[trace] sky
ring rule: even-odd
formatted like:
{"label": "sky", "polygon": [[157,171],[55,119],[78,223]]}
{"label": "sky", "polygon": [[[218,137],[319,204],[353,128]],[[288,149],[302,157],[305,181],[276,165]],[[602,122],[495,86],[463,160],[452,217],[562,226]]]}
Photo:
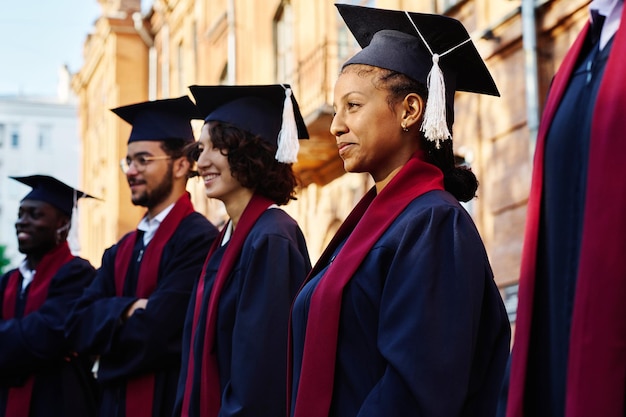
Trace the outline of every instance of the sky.
{"label": "sky", "polygon": [[0,95],[28,95],[53,97],[57,95],[58,72],[63,65],[67,65],[72,73],[77,72],[83,64],[82,51],[87,34],[93,32],[93,25],[102,10],[97,0],[0,0]]}

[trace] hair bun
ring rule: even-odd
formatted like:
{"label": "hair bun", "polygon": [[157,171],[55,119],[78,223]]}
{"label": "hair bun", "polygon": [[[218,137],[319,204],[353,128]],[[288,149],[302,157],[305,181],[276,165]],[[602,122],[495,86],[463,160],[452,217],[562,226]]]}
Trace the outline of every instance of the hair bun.
{"label": "hair bun", "polygon": [[476,197],[476,193],[478,186],[478,181],[475,175],[470,169],[463,167],[456,167],[444,174],[444,188],[460,201],[467,202]]}

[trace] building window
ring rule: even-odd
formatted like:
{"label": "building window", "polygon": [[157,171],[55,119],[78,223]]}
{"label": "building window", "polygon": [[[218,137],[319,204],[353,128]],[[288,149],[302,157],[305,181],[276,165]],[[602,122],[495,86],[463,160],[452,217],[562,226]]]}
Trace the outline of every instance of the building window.
{"label": "building window", "polygon": [[[197,61],[199,53],[198,52],[198,38],[199,38],[197,21],[193,20],[192,31],[193,35],[192,38],[192,57],[193,59],[192,63],[193,67],[192,71],[195,71],[191,75],[195,80],[198,69]],[[185,91],[184,89],[180,91]]]}
{"label": "building window", "polygon": [[50,150],[52,146],[52,127],[49,125],[41,125],[39,127],[38,146],[40,150]]}
{"label": "building window", "polygon": [[[469,149],[463,146],[462,146],[457,149],[458,153],[454,154],[455,166],[464,168],[471,169],[471,163],[473,160],[473,152]],[[474,198],[469,201],[460,203],[466,210],[470,215],[474,216]]]}
{"label": "building window", "polygon": [[185,91],[186,87],[184,70],[185,70],[184,61],[185,57],[184,54],[184,50],[183,43],[179,42],[177,49],[177,63],[178,83],[178,87],[179,91]]}
{"label": "building window", "polygon": [[226,63],[223,67],[222,71],[219,78],[219,85],[227,85],[228,83],[228,63]]}
{"label": "building window", "polygon": [[[337,14],[338,23],[338,27],[337,31],[338,35],[338,62],[340,66],[362,48],[359,45],[352,34],[346,26],[345,22]],[[376,7],[376,0],[348,0],[341,3],[368,7]]]}
{"label": "building window", "polygon": [[274,25],[276,64],[276,81],[282,83],[292,83],[292,79],[294,71],[294,63],[293,48],[294,44],[293,19],[291,3],[288,1],[283,1],[278,10],[275,16]]}
{"label": "building window", "polygon": [[450,9],[455,6],[461,3],[466,0],[438,0],[438,6],[439,6],[438,10],[440,10],[442,14],[446,12]]}
{"label": "building window", "polygon": [[17,125],[12,125],[10,129],[10,143],[11,147],[15,149],[19,148],[20,144],[20,137],[19,126]]}
{"label": "building window", "polygon": [[338,61],[340,66],[357,51],[359,50],[358,44],[354,38],[351,33],[344,24],[338,28]]}
{"label": "building window", "polygon": [[510,323],[514,323],[516,320],[516,316],[518,304],[518,296],[519,284],[516,283],[502,288],[503,296],[503,300],[505,307]]}

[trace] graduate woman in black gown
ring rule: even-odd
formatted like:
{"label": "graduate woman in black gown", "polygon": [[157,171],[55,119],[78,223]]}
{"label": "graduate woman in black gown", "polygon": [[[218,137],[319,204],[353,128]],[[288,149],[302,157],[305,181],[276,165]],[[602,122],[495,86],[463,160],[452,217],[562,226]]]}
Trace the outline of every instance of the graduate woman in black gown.
{"label": "graduate woman in black gown", "polygon": [[335,87],[334,100],[335,115],[331,127],[347,172],[368,172],[376,183],[343,223],[298,294],[292,313],[292,336],[290,412],[295,417],[433,416],[448,417],[463,416],[488,417],[494,414],[498,391],[509,350],[510,328],[483,244],[471,218],[459,202],[473,199],[478,184],[472,171],[454,166],[451,135],[454,91],[459,90],[498,95],[496,86],[462,25],[457,20],[441,16],[338,5],[339,11],[363,49],[344,64]]}
{"label": "graduate woman in black gown", "polygon": [[278,206],[286,204],[293,198],[296,181],[291,164],[296,158],[299,138],[308,138],[307,131],[289,87],[281,85],[260,86],[194,86],[190,89],[205,120],[196,152],[198,173],[204,182],[206,196],[222,200],[230,218],[208,255],[203,274],[194,290],[184,329],[183,362],[177,397],[176,415],[197,416],[279,417],[286,415],[286,361],[288,318],[292,300],[311,267],[303,234],[295,221]]}

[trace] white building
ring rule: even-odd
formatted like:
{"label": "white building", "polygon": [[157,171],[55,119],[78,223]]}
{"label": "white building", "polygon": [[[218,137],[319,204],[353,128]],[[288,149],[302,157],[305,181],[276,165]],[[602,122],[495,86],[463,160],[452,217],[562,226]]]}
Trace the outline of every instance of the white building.
{"label": "white building", "polygon": [[[78,125],[77,106],[66,93],[60,91],[59,98],[44,98],[24,96],[0,96],[0,245],[6,246],[5,256],[11,260],[11,266],[16,266],[24,256],[18,252],[14,225],[17,215],[20,200],[32,189],[9,178],[9,176],[24,176],[40,174],[53,176],[71,186],[80,188],[79,176],[81,160],[81,155]],[[70,234],[70,246],[76,254],[79,250],[75,229]]]}

